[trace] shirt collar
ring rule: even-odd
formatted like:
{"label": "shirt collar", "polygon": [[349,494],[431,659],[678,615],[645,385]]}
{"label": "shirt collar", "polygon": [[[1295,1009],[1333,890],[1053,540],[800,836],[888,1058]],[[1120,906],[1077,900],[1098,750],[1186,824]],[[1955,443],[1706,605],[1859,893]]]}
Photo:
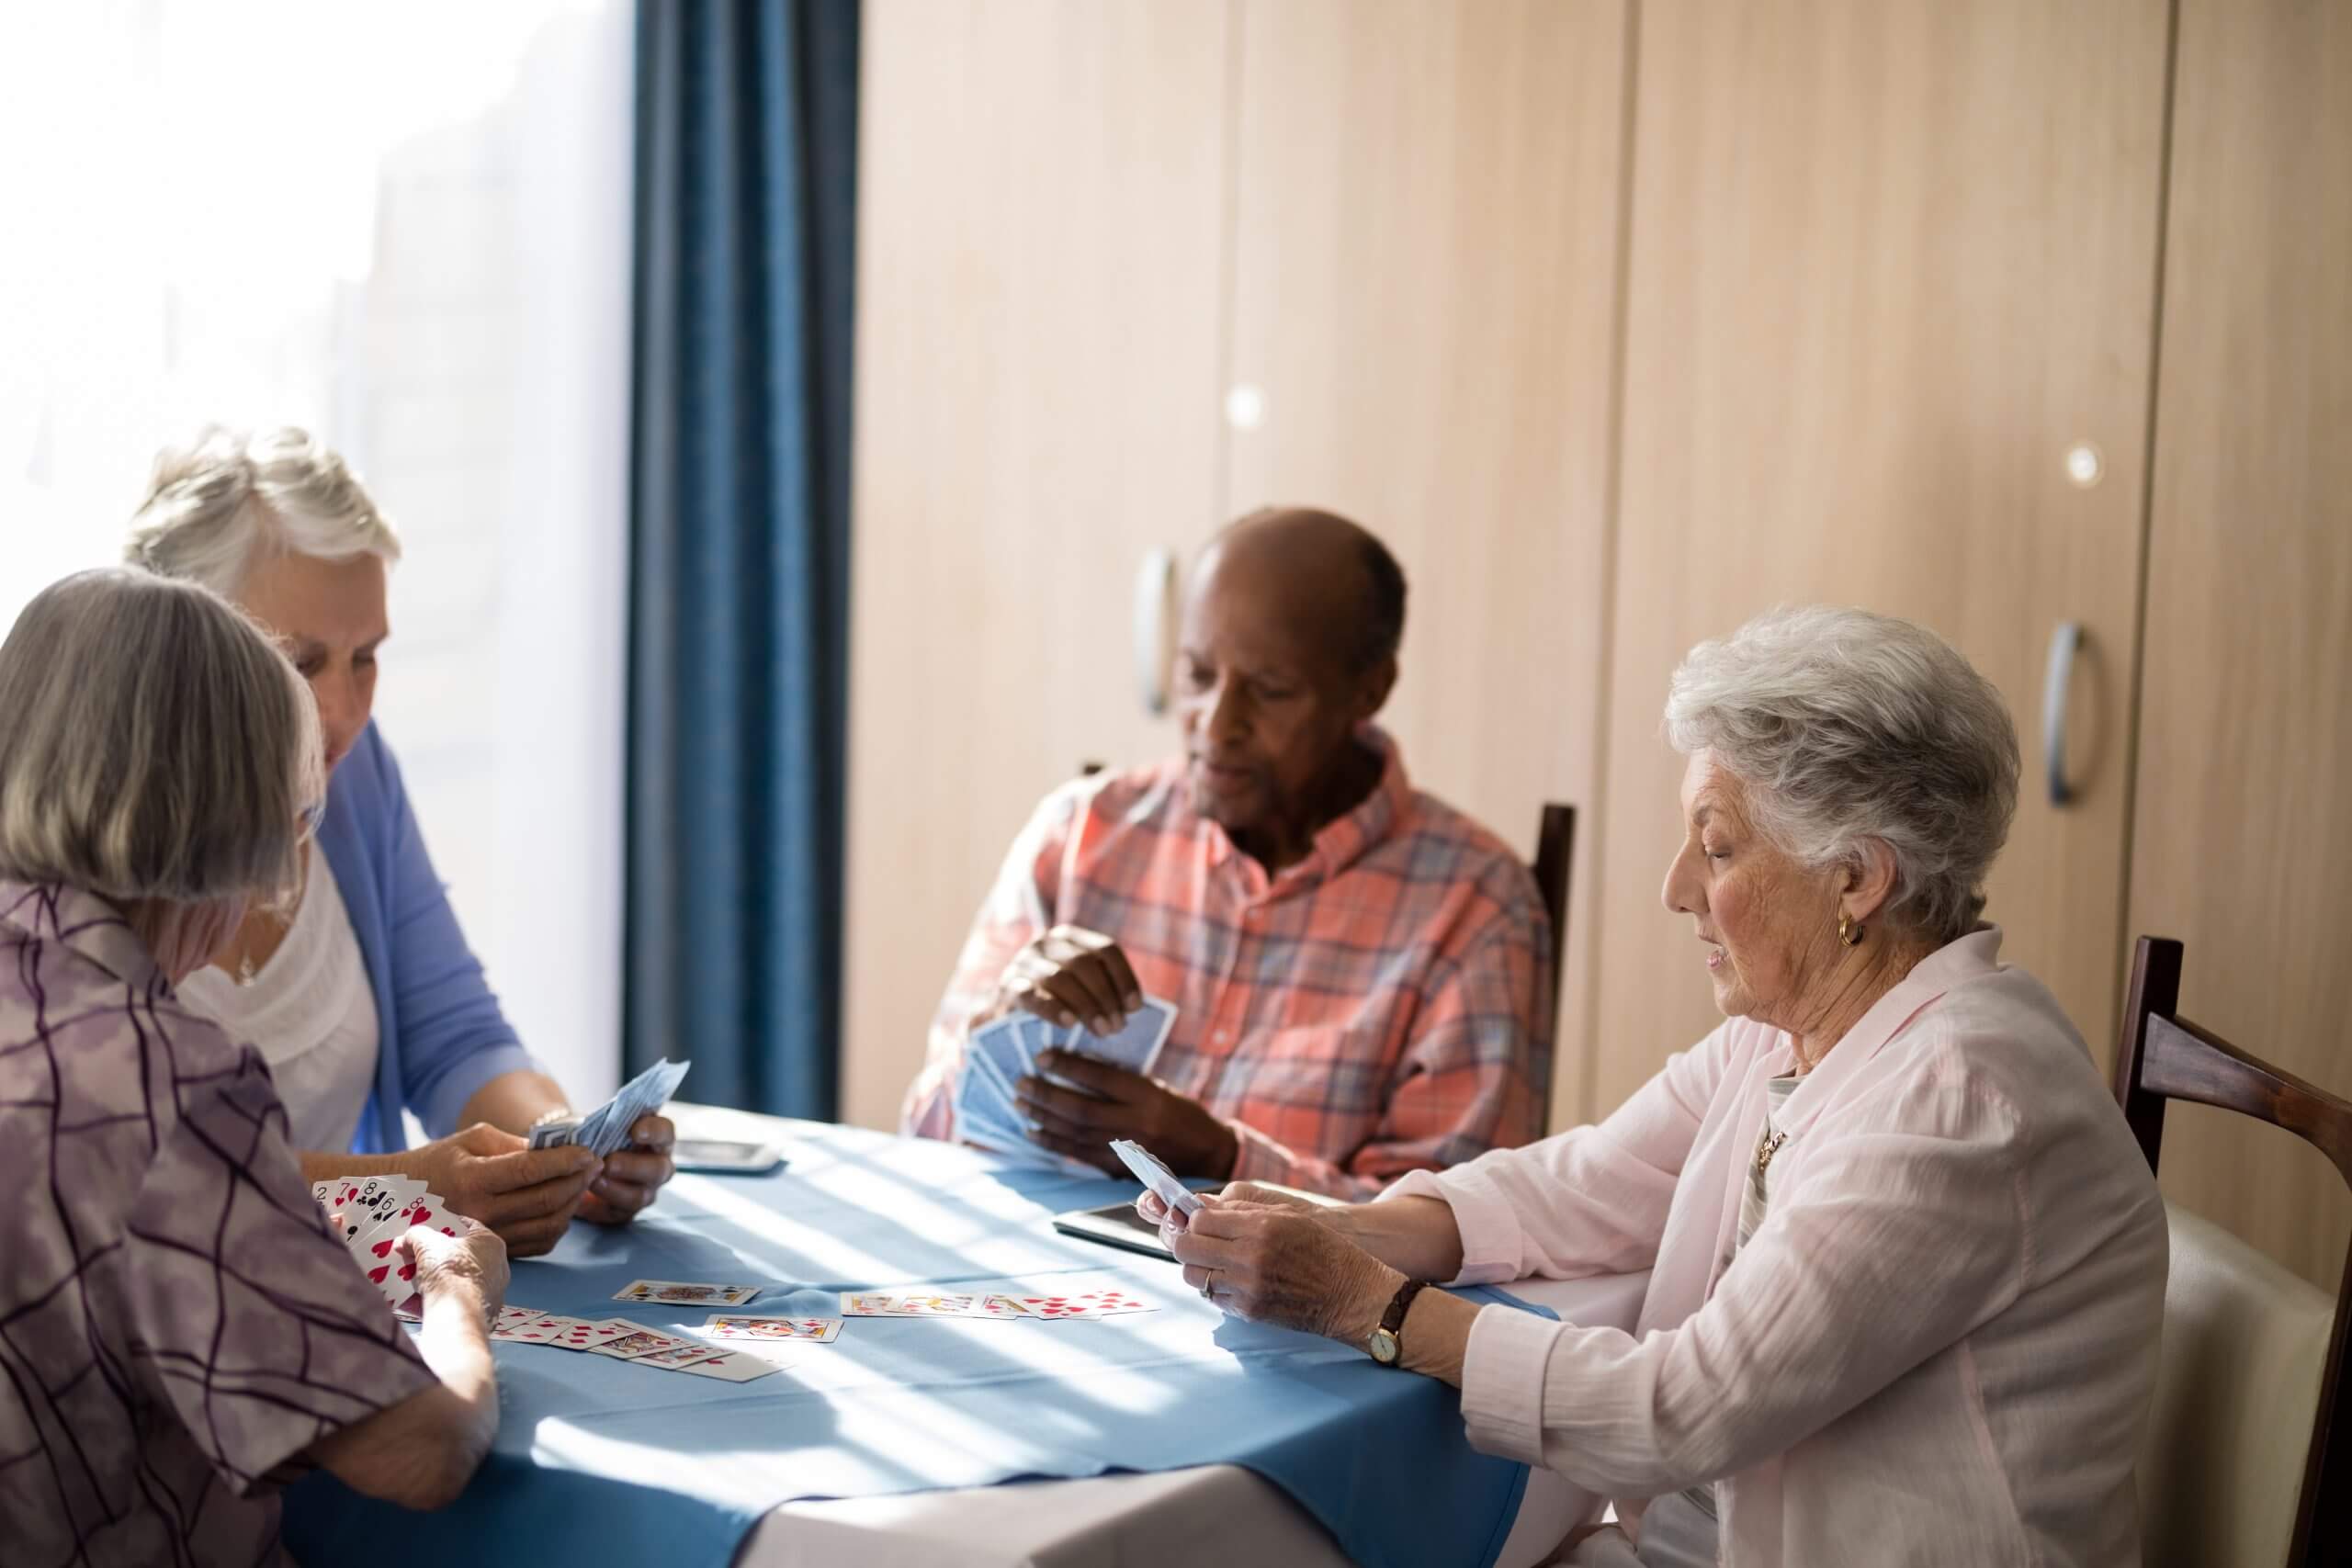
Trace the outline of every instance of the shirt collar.
{"label": "shirt collar", "polygon": [[1356,728],[1355,740],[1376,753],[1382,760],[1382,773],[1373,790],[1355,807],[1317,830],[1306,855],[1268,880],[1260,863],[1240,853],[1220,825],[1203,818],[1210,837],[1212,865],[1234,859],[1241,862],[1258,891],[1311,886],[1340,874],[1392,835],[1408,818],[1413,795],[1396,740],[1377,726],[1367,722]]}
{"label": "shirt collar", "polygon": [[[1999,971],[1997,957],[2002,933],[1997,926],[1983,925],[1923,958],[1863,1015],[1802,1081],[1784,1104],[1784,1126],[1790,1130],[1811,1121],[1846,1082],[1853,1078],[1876,1054],[1900,1033],[1918,1013],[1955,986]],[[1793,1065],[1793,1054],[1784,1032],[1780,1048]]]}
{"label": "shirt collar", "polygon": [[161,976],[153,957],[114,905],[95,894],[60,884],[31,885],[0,877],[0,924],[17,928],[36,940],[55,941],[126,984],[143,988]]}

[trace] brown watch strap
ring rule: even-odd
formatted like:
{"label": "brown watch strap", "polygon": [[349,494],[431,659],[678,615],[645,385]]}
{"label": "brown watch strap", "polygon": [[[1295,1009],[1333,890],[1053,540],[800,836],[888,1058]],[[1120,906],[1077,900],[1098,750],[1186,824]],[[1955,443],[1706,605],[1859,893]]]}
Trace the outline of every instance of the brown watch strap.
{"label": "brown watch strap", "polygon": [[1413,1300],[1426,1287],[1427,1281],[1408,1279],[1397,1291],[1385,1312],[1379,1326],[1396,1339],[1398,1348],[1397,1365],[1401,1366],[1403,1358],[1402,1328]]}

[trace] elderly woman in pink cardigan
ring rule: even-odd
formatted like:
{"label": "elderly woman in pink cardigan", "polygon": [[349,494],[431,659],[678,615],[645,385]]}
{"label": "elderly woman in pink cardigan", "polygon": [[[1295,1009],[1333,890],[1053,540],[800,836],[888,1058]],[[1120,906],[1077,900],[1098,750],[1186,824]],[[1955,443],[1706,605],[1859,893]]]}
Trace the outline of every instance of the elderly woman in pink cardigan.
{"label": "elderly woman in pink cardigan", "polygon": [[[1558,1562],[1607,1564],[2137,1564],[2133,1462],[2151,1397],[2166,1266],[2166,1227],[2154,1183],[2075,1031],[2042,984],[1997,960],[2000,932],[1980,922],[1983,883],[2015,809],[2019,753],[1999,694],[1932,632],[1857,610],[1779,611],[1690,652],[1672,681],[1666,729],[1684,755],[1683,837],[1665,876],[1665,903],[1689,919],[1724,1021],[1600,1123],[1401,1182],[1362,1207],[1316,1211],[1248,1183],[1228,1187],[1188,1221],[1146,1197],[1193,1285],[1231,1311],[1362,1344],[1376,1360],[1460,1386],[1470,1440],[1616,1497],[1623,1528],[1585,1533]],[[1576,1327],[1420,1286],[1653,1269],[1637,1332]]]}

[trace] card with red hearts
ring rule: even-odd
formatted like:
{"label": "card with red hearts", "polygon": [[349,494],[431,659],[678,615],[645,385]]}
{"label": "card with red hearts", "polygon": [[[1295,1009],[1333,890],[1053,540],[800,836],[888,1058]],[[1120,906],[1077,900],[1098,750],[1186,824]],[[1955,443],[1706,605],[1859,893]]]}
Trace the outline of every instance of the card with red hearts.
{"label": "card with red hearts", "polygon": [[[492,1326],[488,1335],[492,1341],[533,1344],[560,1344],[568,1331],[595,1327],[585,1320],[552,1314],[538,1313],[524,1315],[510,1322],[502,1320]],[[601,1343],[620,1336],[615,1334],[596,1342]]]}
{"label": "card with red hearts", "polygon": [[1153,1305],[1119,1290],[1105,1289],[1062,1295],[1022,1294],[1011,1298],[1035,1317],[1050,1320],[1106,1317],[1158,1310]]}

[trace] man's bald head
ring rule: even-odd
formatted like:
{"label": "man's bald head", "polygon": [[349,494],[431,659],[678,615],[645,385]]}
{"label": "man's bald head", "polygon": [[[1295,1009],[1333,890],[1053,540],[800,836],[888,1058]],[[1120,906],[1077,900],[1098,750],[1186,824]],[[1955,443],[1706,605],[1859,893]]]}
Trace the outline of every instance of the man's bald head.
{"label": "man's bald head", "polygon": [[1384,544],[1370,531],[1342,516],[1311,508],[1267,508],[1247,515],[1223,528],[1202,553],[1196,574],[1201,581],[1215,573],[1245,574],[1319,637],[1329,637],[1329,649],[1351,673],[1372,671],[1397,656],[1404,625],[1407,587],[1402,569]]}
{"label": "man's bald head", "polygon": [[1362,799],[1382,774],[1381,754],[1357,742],[1357,731],[1382,708],[1396,679],[1404,606],[1403,575],[1380,542],[1358,525],[1327,513],[1287,508],[1253,513],[1223,530],[1199,558],[1186,603],[1179,650],[1179,716],[1184,731],[1196,807],[1272,871],[1305,853],[1315,831]]}

